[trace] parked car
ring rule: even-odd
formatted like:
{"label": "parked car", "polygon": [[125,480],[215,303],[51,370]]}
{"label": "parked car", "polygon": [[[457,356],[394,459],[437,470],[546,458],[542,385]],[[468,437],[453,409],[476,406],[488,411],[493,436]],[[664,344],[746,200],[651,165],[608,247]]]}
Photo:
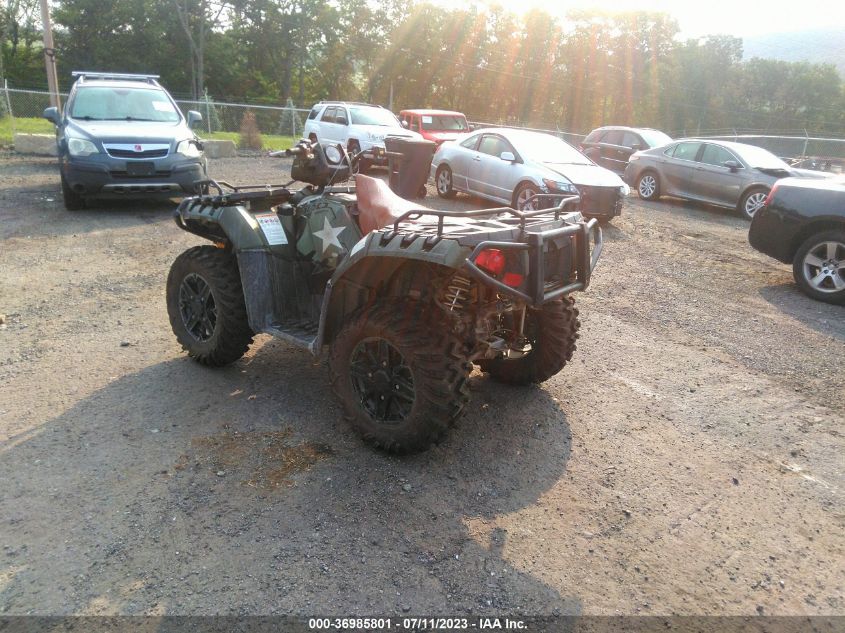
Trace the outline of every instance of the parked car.
{"label": "parked car", "polygon": [[429,109],[410,109],[401,111],[399,116],[401,123],[409,129],[422,135],[425,139],[435,142],[437,146],[446,141],[452,141],[462,134],[469,131],[470,127],[464,114],[456,111]]}
{"label": "parked car", "polygon": [[815,180],[788,178],[776,182],[763,205],[753,218],[749,231],[749,241],[752,247],[784,263],[792,263],[794,279],[803,292],[814,299],[835,304],[845,304],[845,176],[833,179]]}
{"label": "parked car", "polygon": [[54,107],[45,109],[43,116],[55,124],[64,205],[69,211],[84,208],[87,199],[117,197],[131,198],[167,197],[195,193],[194,182],[206,179],[206,163],[201,143],[190,127],[203,119],[198,112],[190,111],[184,116],[170,95],[157,81],[158,76],[91,72],[73,72],[76,77],[63,112]]}
{"label": "parked car", "polygon": [[619,175],[623,175],[631,155],[636,152],[666,145],[674,140],[669,136],[658,130],[647,128],[637,128],[618,126],[605,126],[593,130],[580,144],[581,151],[599,165],[615,172]]}
{"label": "parked car", "polygon": [[586,216],[607,219],[620,215],[623,197],[629,189],[616,174],[597,165],[568,143],[551,135],[523,130],[506,128],[491,128],[479,130],[439,147],[432,161],[431,173],[440,197],[452,197],[458,191],[480,196],[519,209],[538,209],[543,201],[532,197],[538,194],[579,194],[581,198],[581,212]]}
{"label": "parked car", "polygon": [[664,195],[699,201],[737,210],[744,217],[750,220],[762,205],[772,186],[778,179],[790,176],[813,178],[827,178],[827,173],[795,169],[765,149],[752,145],[709,139],[683,139],[665,146],[638,152],[631,156],[623,178],[638,191],[641,198],[655,200]]}
{"label": "parked car", "polygon": [[[422,135],[404,128],[397,117],[390,111],[380,106],[363,103],[328,101],[314,105],[304,125],[303,135],[313,142],[324,144],[342,144],[351,154],[376,148],[384,149],[384,140],[387,135],[409,138],[422,139]],[[382,153],[382,157],[359,162],[359,171],[365,172],[371,164],[386,164],[387,160]]]}

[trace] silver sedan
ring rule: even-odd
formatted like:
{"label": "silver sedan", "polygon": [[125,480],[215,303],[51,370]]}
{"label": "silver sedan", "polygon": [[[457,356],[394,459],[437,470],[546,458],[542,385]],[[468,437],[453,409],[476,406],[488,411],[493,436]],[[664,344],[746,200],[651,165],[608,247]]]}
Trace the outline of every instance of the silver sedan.
{"label": "silver sedan", "polygon": [[565,141],[551,135],[509,128],[492,128],[478,130],[441,145],[432,159],[431,173],[440,197],[452,197],[458,191],[482,197],[519,209],[536,209],[542,204],[543,198],[534,197],[540,194],[578,194],[581,198],[581,212],[586,216],[607,219],[620,214],[623,197],[629,190],[622,180],[611,171],[597,165]]}
{"label": "silver sedan", "polygon": [[823,173],[792,168],[778,157],[763,148],[746,144],[706,139],[684,139],[664,146],[634,153],[630,158],[624,176],[625,180],[635,188],[642,199],[654,200],[666,195],[704,202],[737,210],[744,217],[751,219],[764,202],[773,184],[780,178],[791,176],[815,178],[827,176]]}

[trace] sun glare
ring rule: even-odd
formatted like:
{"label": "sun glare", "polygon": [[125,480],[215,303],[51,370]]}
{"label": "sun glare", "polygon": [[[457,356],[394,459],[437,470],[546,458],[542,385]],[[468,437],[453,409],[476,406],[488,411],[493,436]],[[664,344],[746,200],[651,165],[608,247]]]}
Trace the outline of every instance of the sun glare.
{"label": "sun glare", "polygon": [[713,0],[703,3],[698,0],[559,0],[553,1],[541,0],[434,0],[445,6],[485,6],[490,8],[498,6],[510,12],[523,14],[533,9],[539,9],[562,18],[571,10],[594,10],[614,12],[643,11],[668,13],[677,19],[683,37],[696,37],[709,34],[728,34],[738,36],[747,36],[812,29],[828,29],[845,28],[845,3],[832,3],[827,0],[804,0],[800,3],[784,3],[775,7],[762,5],[752,0]]}

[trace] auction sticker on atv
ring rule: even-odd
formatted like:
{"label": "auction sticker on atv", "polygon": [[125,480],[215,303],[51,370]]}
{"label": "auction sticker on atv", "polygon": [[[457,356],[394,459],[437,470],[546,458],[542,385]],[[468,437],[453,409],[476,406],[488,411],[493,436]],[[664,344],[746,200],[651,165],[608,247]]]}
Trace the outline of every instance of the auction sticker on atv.
{"label": "auction sticker on atv", "polygon": [[285,232],[277,215],[273,213],[268,213],[264,214],[258,214],[254,216],[258,222],[265,236],[269,245],[284,245],[288,244],[287,238]]}

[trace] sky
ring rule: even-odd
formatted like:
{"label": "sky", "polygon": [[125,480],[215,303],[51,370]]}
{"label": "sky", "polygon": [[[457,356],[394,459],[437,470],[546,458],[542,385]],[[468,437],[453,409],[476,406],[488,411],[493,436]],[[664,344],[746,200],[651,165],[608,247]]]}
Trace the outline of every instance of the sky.
{"label": "sky", "polygon": [[[520,0],[476,0],[474,4],[498,4],[508,10],[518,13],[534,8],[539,8],[549,13],[563,15],[571,8],[585,8],[615,11],[638,11],[645,10],[669,13],[677,19],[683,37],[697,37],[710,34],[727,34],[739,37],[750,37],[765,34],[824,28],[845,28],[845,4],[840,0],[776,0],[772,2],[762,2],[758,0]],[[448,5],[473,4],[460,0],[450,0]]]}

